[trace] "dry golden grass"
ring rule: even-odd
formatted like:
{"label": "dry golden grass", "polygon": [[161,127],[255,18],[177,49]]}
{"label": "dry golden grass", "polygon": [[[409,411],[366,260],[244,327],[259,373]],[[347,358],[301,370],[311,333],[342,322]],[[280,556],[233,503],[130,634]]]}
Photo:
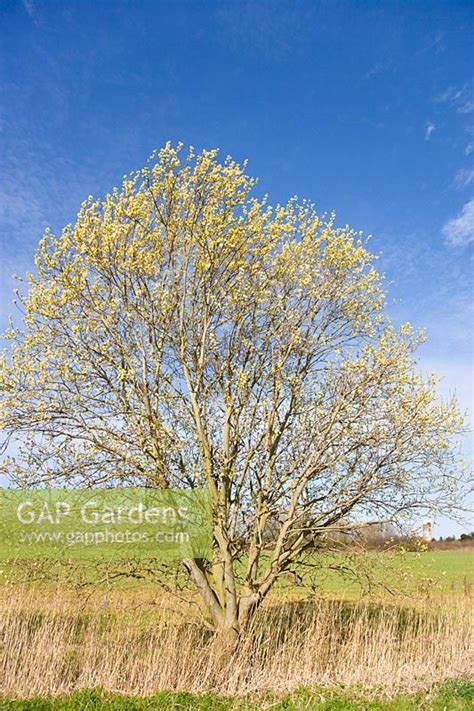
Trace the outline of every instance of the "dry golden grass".
{"label": "dry golden grass", "polygon": [[433,682],[469,674],[472,607],[467,599],[448,599],[409,607],[387,603],[369,604],[324,600],[309,602],[274,602],[261,611],[236,653],[224,662],[210,634],[196,616],[183,604],[178,608],[164,596],[147,603],[122,591],[121,597],[98,592],[86,599],[64,594],[64,590],[46,592],[17,588],[2,601],[3,612],[0,624],[2,695],[25,697],[38,694],[63,694],[82,688],[99,686],[109,690],[142,695],[162,690],[185,690],[193,692],[214,692],[236,695],[272,690],[277,692],[292,690],[298,687],[339,683],[347,685],[362,684],[367,687],[384,687],[387,691],[402,689],[411,691]]}

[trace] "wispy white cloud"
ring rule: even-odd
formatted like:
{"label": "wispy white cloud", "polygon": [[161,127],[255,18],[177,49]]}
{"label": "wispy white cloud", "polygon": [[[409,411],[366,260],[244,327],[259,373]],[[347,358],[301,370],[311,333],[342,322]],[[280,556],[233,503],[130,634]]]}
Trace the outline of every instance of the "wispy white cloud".
{"label": "wispy white cloud", "polygon": [[33,19],[36,15],[36,7],[33,1],[34,0],[22,0],[22,4],[29,16]]}
{"label": "wispy white cloud", "polygon": [[442,231],[448,244],[455,247],[468,245],[474,241],[474,198],[465,204],[460,214],[444,224]]}
{"label": "wispy white cloud", "polygon": [[443,40],[444,38],[444,32],[439,32],[433,37],[429,37],[415,54],[417,56],[428,52],[433,49],[438,53],[444,50]]}
{"label": "wispy white cloud", "polygon": [[[465,157],[474,152],[474,142],[472,138],[474,134],[474,129],[469,114],[474,113],[474,82],[470,81],[461,86],[449,86],[443,93],[439,94],[432,99],[435,104],[444,104],[446,109],[452,114],[452,112],[465,116],[464,123],[464,130],[469,136],[467,145],[464,149]],[[461,169],[457,171],[454,181],[454,185],[459,188],[468,186],[474,182],[474,171],[467,169]],[[425,134],[425,139],[428,139]]]}
{"label": "wispy white cloud", "polygon": [[382,61],[374,63],[367,71],[364,76],[365,79],[371,79],[374,77],[379,76],[389,70],[392,66],[392,60],[388,60],[386,61]]}
{"label": "wispy white cloud", "polygon": [[425,132],[425,141],[429,141],[431,136],[434,131],[435,131],[436,127],[432,122],[429,122],[426,127]]}
{"label": "wispy white cloud", "polygon": [[473,113],[474,111],[474,100],[470,99],[462,103],[458,108],[458,113],[465,114]]}
{"label": "wispy white cloud", "polygon": [[461,188],[466,187],[474,183],[474,169],[461,169],[456,172],[455,178],[455,185]]}
{"label": "wispy white cloud", "polygon": [[450,101],[456,100],[461,94],[461,90],[457,89],[454,87],[448,87],[448,89],[440,94],[434,97],[434,101],[437,103],[444,103]]}
{"label": "wispy white cloud", "polygon": [[434,98],[435,103],[444,103],[449,105],[456,110],[457,113],[462,114],[468,114],[474,112],[474,91],[472,82],[468,82],[460,87],[451,86],[444,92]]}

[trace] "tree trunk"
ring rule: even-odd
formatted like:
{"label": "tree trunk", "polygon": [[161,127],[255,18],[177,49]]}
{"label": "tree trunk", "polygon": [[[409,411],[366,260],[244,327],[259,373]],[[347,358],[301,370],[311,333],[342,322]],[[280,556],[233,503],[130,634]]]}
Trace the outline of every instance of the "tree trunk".
{"label": "tree trunk", "polygon": [[241,637],[241,631],[237,622],[235,626],[224,625],[220,627],[216,628],[213,644],[214,672],[218,675],[229,665],[234,655],[237,651]]}
{"label": "tree trunk", "polygon": [[215,641],[217,646],[226,651],[233,652],[238,645],[241,635],[242,630],[240,628],[237,622],[233,626],[225,625],[218,627],[215,632]]}

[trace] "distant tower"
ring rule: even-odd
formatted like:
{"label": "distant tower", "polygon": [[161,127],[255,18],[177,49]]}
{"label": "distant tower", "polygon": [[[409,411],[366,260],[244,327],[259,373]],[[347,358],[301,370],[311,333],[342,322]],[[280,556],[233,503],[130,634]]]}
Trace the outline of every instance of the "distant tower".
{"label": "distant tower", "polygon": [[432,525],[430,520],[427,519],[423,521],[423,523],[422,536],[424,541],[428,543],[432,541]]}

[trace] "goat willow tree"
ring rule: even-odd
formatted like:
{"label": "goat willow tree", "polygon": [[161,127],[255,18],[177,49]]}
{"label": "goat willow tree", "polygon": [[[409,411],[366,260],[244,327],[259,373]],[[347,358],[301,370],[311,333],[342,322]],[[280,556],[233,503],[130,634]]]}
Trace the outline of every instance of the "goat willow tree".
{"label": "goat willow tree", "polygon": [[19,484],[143,485],[208,489],[213,509],[213,560],[186,560],[184,564],[218,630],[239,634],[274,583],[327,531],[350,529],[356,521],[393,518],[419,506],[448,505],[455,495],[457,461],[449,442],[463,427],[455,403],[437,403],[434,380],[423,381],[415,371],[412,353],[421,340],[407,324],[395,331],[384,314],[384,292],[371,255],[353,230],[335,228],[334,217],[319,217],[311,203],[294,200],[275,208],[251,196],[254,181],[230,158],[219,164],[216,150],[186,156],[168,144],[102,201],[89,198],[81,207],[75,226],[67,226],[58,238],[46,232],[36,256],[37,274],[27,276],[28,288],[23,297],[24,327],[9,332],[11,344],[1,363],[1,422],[8,438],[17,438],[21,452],[3,465]]}

